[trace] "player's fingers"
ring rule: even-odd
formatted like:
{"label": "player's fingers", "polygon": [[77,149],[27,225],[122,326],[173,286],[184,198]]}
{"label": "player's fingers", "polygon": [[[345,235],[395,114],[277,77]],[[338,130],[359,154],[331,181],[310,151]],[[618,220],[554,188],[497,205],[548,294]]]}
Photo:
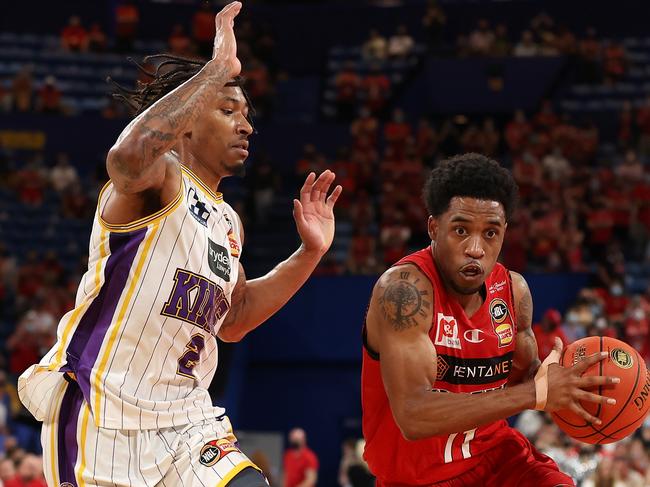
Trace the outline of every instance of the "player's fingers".
{"label": "player's fingers", "polygon": [[320,198],[321,202],[325,203],[326,202],[327,194],[329,193],[330,187],[333,182],[334,181],[336,176],[334,172],[330,171],[327,177],[327,178],[324,179],[323,184],[321,191]]}
{"label": "player's fingers", "polygon": [[615,405],[616,403],[616,399],[596,394],[582,390],[580,390],[576,395],[578,399],[582,401],[586,401],[598,404],[604,404]]}
{"label": "player's fingers", "polygon": [[591,366],[601,361],[608,356],[608,352],[601,352],[599,353],[595,353],[590,355],[583,359],[578,361],[573,367],[574,371],[581,374]]}
{"label": "player's fingers", "polygon": [[294,218],[298,224],[298,222],[302,223],[304,220],[303,208],[302,205],[299,200],[295,199],[293,201],[294,208],[293,206],[293,212]]}
{"label": "player's fingers", "polygon": [[326,191],[327,186],[328,186],[327,182],[330,176],[331,172],[332,171],[326,170],[320,174],[313,185],[311,197],[311,201],[317,201],[321,199],[321,194]]}
{"label": "player's fingers", "polygon": [[604,385],[611,385],[620,383],[620,378],[611,376],[582,376],[577,382],[577,386],[581,389],[588,389]]}
{"label": "player's fingers", "polygon": [[305,181],[300,191],[301,197],[309,197],[310,194],[316,177],[314,172],[310,172]]}
{"label": "player's fingers", "polygon": [[590,414],[576,402],[573,402],[570,407],[571,410],[580,416],[588,422],[598,425],[602,423],[602,421],[596,417]]}
{"label": "player's fingers", "polygon": [[563,348],[563,344],[562,340],[558,337],[555,337],[553,349],[559,353],[561,355]]}
{"label": "player's fingers", "polygon": [[328,198],[326,203],[329,208],[333,208],[336,202],[341,194],[343,189],[341,185],[337,185],[332,192]]}

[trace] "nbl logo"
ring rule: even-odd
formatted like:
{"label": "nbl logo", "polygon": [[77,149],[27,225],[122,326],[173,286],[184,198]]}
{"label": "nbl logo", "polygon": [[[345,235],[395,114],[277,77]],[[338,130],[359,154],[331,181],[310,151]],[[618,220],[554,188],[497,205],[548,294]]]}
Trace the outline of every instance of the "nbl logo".
{"label": "nbl logo", "polygon": [[187,201],[190,213],[200,224],[207,227],[207,221],[210,215],[210,213],[205,203],[199,199],[199,197],[194,188],[191,187],[188,192],[187,197]]}

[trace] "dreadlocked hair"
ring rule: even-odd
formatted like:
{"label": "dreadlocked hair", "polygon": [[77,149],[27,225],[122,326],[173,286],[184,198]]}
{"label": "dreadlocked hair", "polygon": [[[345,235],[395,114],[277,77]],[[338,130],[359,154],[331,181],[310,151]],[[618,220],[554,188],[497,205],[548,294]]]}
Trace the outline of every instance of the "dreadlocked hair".
{"label": "dreadlocked hair", "polygon": [[[182,57],[169,54],[163,53],[146,56],[141,64],[129,57],[127,59],[133,63],[139,71],[152,79],[149,83],[144,83],[138,80],[134,89],[126,88],[109,77],[106,80],[114,86],[116,91],[112,93],[112,97],[123,102],[131,109],[135,116],[139,115],[157,101],[194,76],[206,65],[206,61]],[[249,94],[244,88],[245,80],[242,76],[237,76],[224,85],[230,87],[235,86],[241,88],[244,97],[249,109],[247,119],[253,126],[251,118],[255,113]],[[143,65],[152,61],[157,63],[157,67],[152,72]]]}

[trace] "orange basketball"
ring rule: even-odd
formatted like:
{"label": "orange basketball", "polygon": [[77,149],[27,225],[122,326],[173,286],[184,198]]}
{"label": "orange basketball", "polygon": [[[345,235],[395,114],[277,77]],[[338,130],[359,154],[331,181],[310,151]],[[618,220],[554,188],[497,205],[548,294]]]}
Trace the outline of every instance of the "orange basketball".
{"label": "orange basketball", "polygon": [[580,402],[585,410],[602,421],[601,425],[590,424],[571,410],[562,410],[551,413],[556,424],[571,437],[584,443],[597,444],[611,443],[622,439],[634,432],[644,420],[650,407],[650,377],[644,361],[635,349],[623,342],[614,338],[593,336],[578,340],[566,347],[560,360],[561,365],[569,367],[588,356],[606,350],[609,356],[586,370],[583,376],[596,375],[619,377],[621,382],[613,385],[599,386],[590,392],[616,399],[616,405],[599,404],[584,401]]}

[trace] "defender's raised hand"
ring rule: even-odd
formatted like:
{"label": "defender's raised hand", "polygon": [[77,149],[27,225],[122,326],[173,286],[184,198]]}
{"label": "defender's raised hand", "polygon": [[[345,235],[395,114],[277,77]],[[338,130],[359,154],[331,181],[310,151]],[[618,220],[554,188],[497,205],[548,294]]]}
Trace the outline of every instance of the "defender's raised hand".
{"label": "defender's raised hand", "polygon": [[328,197],[329,189],[335,178],[335,174],[331,170],[326,170],[317,178],[313,172],[308,175],[300,193],[300,200],[294,199],[293,215],[305,250],[318,252],[322,255],[328,250],[333,240],[335,225],[333,209],[336,202],[342,191],[342,187],[338,184]]}
{"label": "defender's raised hand", "polygon": [[234,19],[238,14],[242,7],[241,2],[235,1],[224,7],[215,17],[216,31],[215,35],[212,60],[219,66],[228,70],[228,74],[231,78],[240,74],[241,70],[241,64],[237,56],[237,46],[234,31]]}

